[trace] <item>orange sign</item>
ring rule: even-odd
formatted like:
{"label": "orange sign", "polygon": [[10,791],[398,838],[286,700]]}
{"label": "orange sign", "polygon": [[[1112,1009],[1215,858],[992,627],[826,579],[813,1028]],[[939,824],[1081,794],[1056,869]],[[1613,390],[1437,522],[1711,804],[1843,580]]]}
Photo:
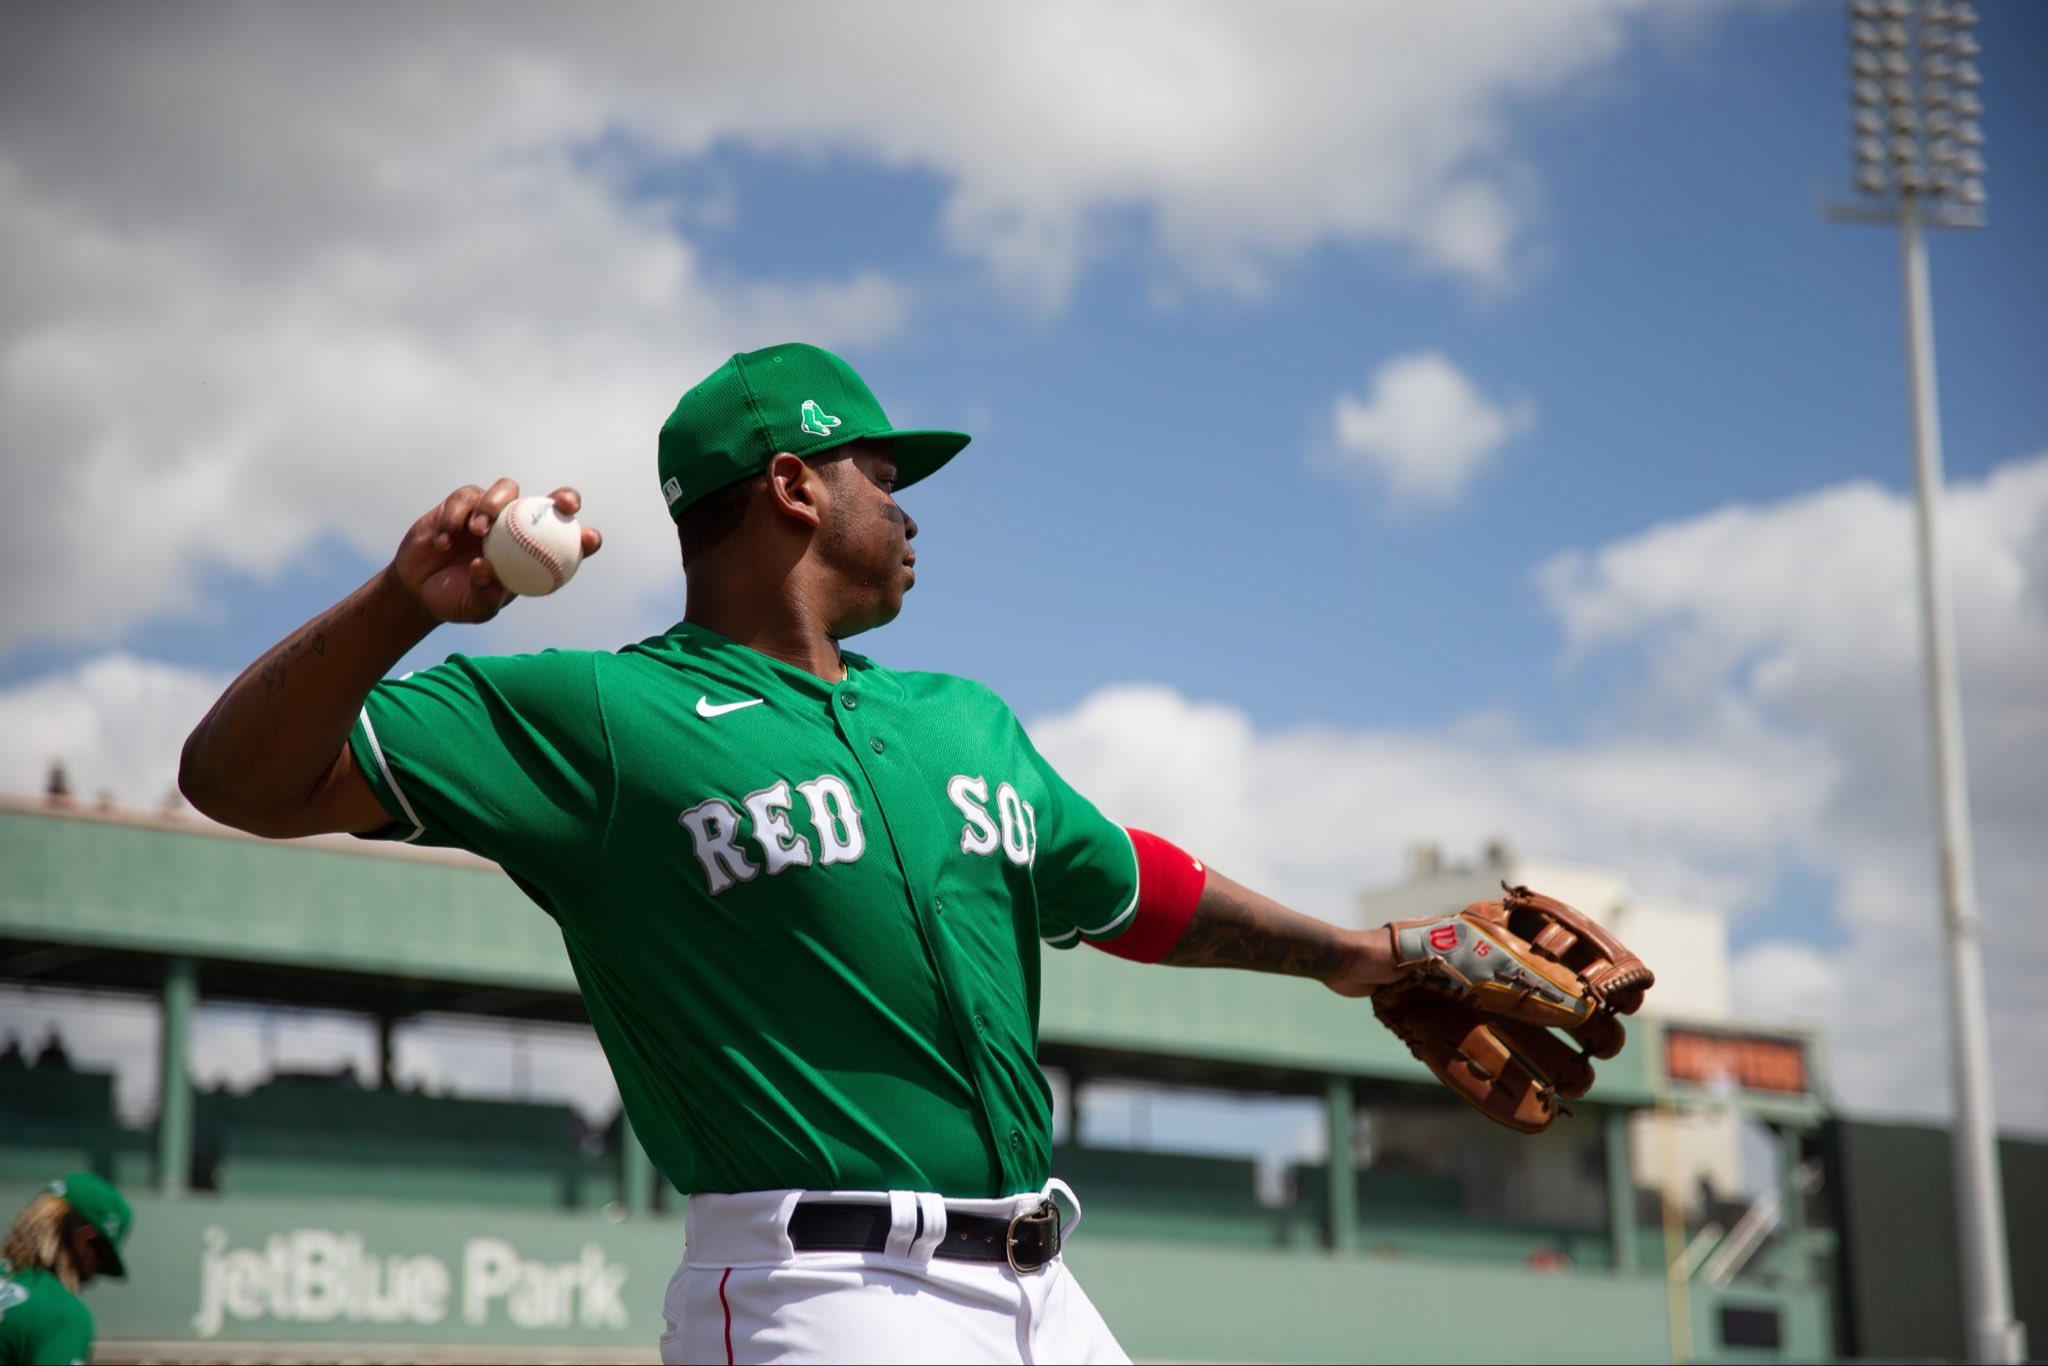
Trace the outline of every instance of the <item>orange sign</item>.
{"label": "orange sign", "polygon": [[1804,1094],[1809,1086],[1803,1045],[1798,1040],[1717,1033],[1699,1029],[1670,1027],[1665,1030],[1666,1070],[1671,1080],[1706,1087],[1731,1085],[1743,1090],[1783,1094]]}

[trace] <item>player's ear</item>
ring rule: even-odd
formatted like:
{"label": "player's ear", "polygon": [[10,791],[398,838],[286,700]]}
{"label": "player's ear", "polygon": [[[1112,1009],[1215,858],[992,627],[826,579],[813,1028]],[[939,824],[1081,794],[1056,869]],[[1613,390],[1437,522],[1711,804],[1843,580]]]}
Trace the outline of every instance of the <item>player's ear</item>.
{"label": "player's ear", "polygon": [[774,456],[766,472],[770,503],[779,514],[792,518],[812,528],[818,527],[822,519],[823,481],[814,467],[792,453],[782,452]]}

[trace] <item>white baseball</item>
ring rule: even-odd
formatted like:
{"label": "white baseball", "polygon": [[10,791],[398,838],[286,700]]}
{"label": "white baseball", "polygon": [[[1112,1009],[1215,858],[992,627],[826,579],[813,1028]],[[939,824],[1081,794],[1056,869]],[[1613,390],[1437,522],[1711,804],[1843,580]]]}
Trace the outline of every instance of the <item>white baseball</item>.
{"label": "white baseball", "polygon": [[503,509],[489,530],[484,543],[484,555],[501,583],[514,595],[541,597],[559,589],[574,575],[582,557],[581,526],[574,518],[564,515],[548,495],[530,495],[519,498]]}

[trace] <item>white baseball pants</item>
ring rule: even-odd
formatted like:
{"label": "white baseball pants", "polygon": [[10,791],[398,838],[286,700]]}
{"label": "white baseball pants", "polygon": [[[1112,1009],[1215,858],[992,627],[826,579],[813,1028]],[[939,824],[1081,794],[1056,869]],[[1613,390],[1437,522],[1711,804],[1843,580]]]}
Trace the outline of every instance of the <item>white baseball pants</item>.
{"label": "white baseball pants", "polygon": [[[1031,1194],[992,1200],[954,1200],[919,1192],[816,1192],[775,1190],[690,1196],[685,1215],[686,1254],[667,1290],[662,1356],[664,1363],[1075,1363],[1129,1363],[1129,1359],[1060,1257],[1035,1272],[1020,1274],[1005,1264],[934,1258],[930,1253],[944,1237],[947,1210],[1009,1218],[1035,1208],[1043,1196]],[[799,1198],[889,1203],[893,1217],[888,1247],[879,1253],[794,1251],[786,1228]],[[1057,1180],[1047,1187],[1072,1196]]]}

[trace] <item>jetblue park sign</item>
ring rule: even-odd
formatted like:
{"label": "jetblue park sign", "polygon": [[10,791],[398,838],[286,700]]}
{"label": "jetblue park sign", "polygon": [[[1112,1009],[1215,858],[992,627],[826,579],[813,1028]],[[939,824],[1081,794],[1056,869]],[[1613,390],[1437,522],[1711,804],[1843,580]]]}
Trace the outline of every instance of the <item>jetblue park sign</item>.
{"label": "jetblue park sign", "polygon": [[[560,1214],[489,1207],[196,1195],[170,1200],[135,1192],[135,1227],[125,1250],[126,1280],[94,1282],[85,1292],[103,1340],[368,1342],[653,1348],[663,1330],[662,1300],[682,1251],[682,1221],[674,1216],[609,1222],[593,1213]],[[0,1204],[17,1208],[35,1188],[0,1185]]]}
{"label": "jetblue park sign", "polygon": [[630,1270],[595,1242],[584,1242],[573,1257],[558,1262],[530,1257],[505,1238],[481,1236],[464,1239],[459,1257],[452,1260],[428,1253],[379,1252],[359,1232],[302,1226],[268,1236],[259,1247],[236,1247],[225,1227],[214,1223],[203,1229],[200,1298],[190,1326],[200,1338],[213,1339],[231,1324],[408,1325],[434,1334],[453,1317],[467,1330],[489,1330],[502,1324],[521,1331],[564,1330],[610,1334],[626,1330],[632,1322],[621,1295]]}

